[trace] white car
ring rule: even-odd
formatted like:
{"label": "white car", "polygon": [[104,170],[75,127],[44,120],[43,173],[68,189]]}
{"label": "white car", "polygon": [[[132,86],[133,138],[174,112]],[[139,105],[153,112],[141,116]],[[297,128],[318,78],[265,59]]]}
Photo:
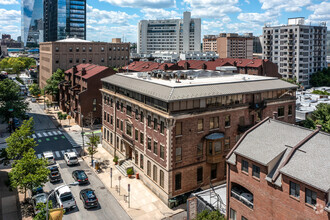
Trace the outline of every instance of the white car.
{"label": "white car", "polygon": [[67,210],[76,208],[76,202],[73,196],[69,187],[67,186],[60,186],[56,188],[55,189],[55,195],[58,206],[59,207],[60,207]]}
{"label": "white car", "polygon": [[54,155],[52,151],[46,151],[48,152],[44,152],[43,155],[44,158],[47,159],[48,163],[48,165],[56,164],[55,163]]}
{"label": "white car", "polygon": [[67,152],[65,153],[64,154],[64,160],[65,160],[67,165],[74,165],[79,163],[78,161],[78,157],[76,153],[74,152]]}

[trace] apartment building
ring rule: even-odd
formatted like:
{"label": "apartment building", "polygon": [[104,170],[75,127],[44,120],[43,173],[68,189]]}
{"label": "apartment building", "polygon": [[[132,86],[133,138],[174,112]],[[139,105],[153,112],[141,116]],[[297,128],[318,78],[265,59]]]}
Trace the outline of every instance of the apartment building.
{"label": "apartment building", "polygon": [[253,57],[253,35],[251,34],[238,35],[237,33],[221,33],[217,39],[217,53],[219,54],[219,58],[235,58],[248,59],[252,59]]}
{"label": "apartment building", "polygon": [[326,58],[326,34],[327,28],[325,23],[323,23],[319,26],[304,25],[304,18],[290,18],[287,25],[270,27],[266,25],[263,29],[263,58],[268,59],[277,64],[281,75],[285,78],[295,79],[305,87],[309,87],[309,80],[312,74],[326,67],[327,67]]}
{"label": "apartment building", "polygon": [[330,177],[329,172],[330,150],[330,135],[322,132],[318,128],[314,131],[277,120],[276,114],[274,118],[266,118],[246,132],[227,156],[227,217],[232,220],[261,219],[302,219],[325,220],[330,219]]}
{"label": "apartment building", "polygon": [[224,182],[226,177],[225,157],[243,133],[257,122],[271,115],[274,111],[278,111],[281,120],[291,123],[295,123],[295,91],[297,86],[276,78],[238,74],[233,74],[216,71],[194,70],[168,72],[155,71],[149,74],[145,72],[119,73],[102,79],[103,87],[101,91],[103,96],[103,132],[102,146],[113,155],[118,156],[122,162],[123,169],[132,166],[139,175],[141,180],[165,203],[170,199],[202,187],[208,187],[211,180],[213,184]]}
{"label": "apartment building", "polygon": [[104,66],[113,67],[119,67],[127,65],[129,62],[129,50],[130,46],[129,43],[115,43],[97,42],[93,42],[76,38],[69,38],[53,42],[45,42],[40,44],[40,60],[39,83],[40,88],[44,88],[46,84],[46,80],[50,78],[51,76],[58,68],[66,70],[73,67],[74,65],[91,63]]}
{"label": "apartment building", "polygon": [[101,118],[102,116],[102,109],[101,105],[102,101],[102,95],[100,91],[102,87],[101,79],[116,73],[112,68],[91,64],[80,64],[65,71],[65,80],[59,84],[59,105],[61,110],[71,115],[75,122],[81,126],[89,124],[93,121],[93,124],[98,124],[102,122]]}
{"label": "apartment building", "polygon": [[201,18],[191,18],[191,12],[183,12],[183,19],[152,20],[141,20],[138,25],[137,53],[142,54],[146,54],[153,53],[156,51],[174,51],[178,53],[189,51],[201,51]]}
{"label": "apartment building", "polygon": [[219,36],[215,35],[204,35],[203,42],[203,52],[210,52],[208,51],[218,52],[217,47],[217,37]]}

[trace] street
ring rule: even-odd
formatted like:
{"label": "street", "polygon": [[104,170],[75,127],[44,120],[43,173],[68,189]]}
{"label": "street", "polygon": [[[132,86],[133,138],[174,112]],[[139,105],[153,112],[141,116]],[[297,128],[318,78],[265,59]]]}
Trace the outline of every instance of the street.
{"label": "street", "polygon": [[[79,160],[79,165],[70,167],[68,167],[63,159],[63,153],[73,151],[79,154],[81,149],[80,145],[74,142],[65,131],[57,129],[53,119],[43,112],[43,105],[29,102],[31,110],[28,114],[34,118],[35,126],[35,132],[32,136],[36,141],[38,145],[35,149],[36,151],[36,155],[40,158],[43,152],[48,151],[53,151],[57,165],[62,177],[62,181],[54,184],[47,182],[44,187],[44,191],[50,192],[60,185],[74,182],[72,175],[73,170],[84,170],[89,178],[89,184],[81,186],[71,186],[72,193],[76,201],[77,207],[76,209],[66,212],[63,219],[131,219],[96,175],[80,157]],[[79,197],[80,190],[85,189],[86,188],[91,188],[94,190],[99,202],[100,206],[89,210],[84,209],[82,202]],[[56,199],[52,198],[54,207],[56,207],[55,200]],[[75,135],[77,135],[75,131],[71,131]]]}

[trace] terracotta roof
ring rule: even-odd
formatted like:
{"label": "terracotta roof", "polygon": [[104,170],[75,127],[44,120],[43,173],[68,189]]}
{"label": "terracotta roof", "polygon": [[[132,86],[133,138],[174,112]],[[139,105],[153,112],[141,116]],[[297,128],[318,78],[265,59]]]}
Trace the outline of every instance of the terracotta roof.
{"label": "terracotta roof", "polygon": [[178,62],[178,66],[180,66],[184,67],[184,65],[186,62],[189,63],[189,69],[202,69],[202,65],[208,61],[196,60],[182,60]]}
{"label": "terracotta roof", "polygon": [[165,65],[169,66],[167,67],[169,68],[176,64],[170,63],[159,63],[147,61],[136,61],[126,66],[122,67],[122,70],[125,71],[128,69],[129,71],[138,72],[146,72],[156,70],[165,70]]}
{"label": "terracotta roof", "polygon": [[[109,68],[105,66],[101,66],[93,64],[80,64],[76,66],[77,70],[77,74],[76,72],[75,75],[80,76],[85,79],[86,79],[90,78],[107,69],[109,69]],[[64,73],[73,73],[73,67],[69,69]],[[82,76],[82,73],[83,68],[85,68],[86,74]]]}

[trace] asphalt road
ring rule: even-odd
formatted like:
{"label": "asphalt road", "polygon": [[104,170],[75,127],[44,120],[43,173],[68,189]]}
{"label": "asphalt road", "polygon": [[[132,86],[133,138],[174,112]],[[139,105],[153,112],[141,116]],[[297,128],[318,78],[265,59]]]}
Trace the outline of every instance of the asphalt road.
{"label": "asphalt road", "polygon": [[[85,170],[90,182],[90,184],[82,186],[71,186],[72,193],[75,198],[77,205],[76,209],[68,212],[65,214],[63,219],[68,219],[72,220],[79,219],[90,219],[92,220],[97,219],[108,220],[106,219],[123,220],[130,219],[130,218],[100,180],[96,175],[80,157],[79,159],[80,165],[71,167],[67,166],[63,158],[63,153],[69,151],[75,151],[80,152],[80,147],[73,147],[71,142],[66,137],[63,131],[59,131],[54,124],[52,120],[48,115],[44,114],[42,108],[39,104],[30,102],[31,111],[28,113],[34,118],[35,124],[35,133],[33,136],[38,145],[35,149],[38,157],[40,157],[43,152],[52,150],[53,152],[62,177],[63,181],[55,184],[48,182],[43,189],[47,192],[50,192],[60,185],[74,182],[72,175],[72,171],[79,169]],[[99,208],[95,208],[87,210],[83,207],[83,204],[79,197],[80,190],[86,188],[90,188],[94,189],[100,205]],[[54,198],[52,198],[54,202],[54,206],[56,206]]]}

